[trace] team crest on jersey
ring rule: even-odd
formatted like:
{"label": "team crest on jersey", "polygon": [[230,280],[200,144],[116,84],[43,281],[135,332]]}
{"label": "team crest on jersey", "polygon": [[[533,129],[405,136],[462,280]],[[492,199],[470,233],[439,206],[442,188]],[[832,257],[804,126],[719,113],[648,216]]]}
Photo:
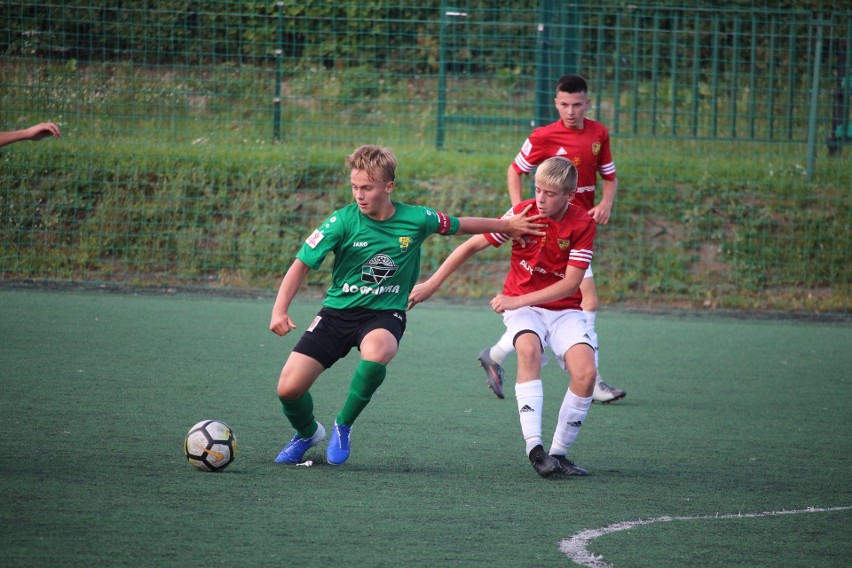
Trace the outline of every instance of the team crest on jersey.
{"label": "team crest on jersey", "polygon": [[362,266],[361,281],[372,284],[380,284],[386,280],[394,276],[398,270],[398,267],[390,257],[386,255],[380,254],[375,256]]}
{"label": "team crest on jersey", "polygon": [[596,157],[599,153],[601,149],[601,144],[600,142],[596,142],[592,144],[592,152]]}
{"label": "team crest on jersey", "polygon": [[399,241],[400,249],[401,252],[406,252],[408,249],[413,240],[411,237],[399,237]]}
{"label": "team crest on jersey", "polygon": [[571,245],[571,241],[566,239],[557,239],[557,243],[560,250],[564,250],[568,249]]}

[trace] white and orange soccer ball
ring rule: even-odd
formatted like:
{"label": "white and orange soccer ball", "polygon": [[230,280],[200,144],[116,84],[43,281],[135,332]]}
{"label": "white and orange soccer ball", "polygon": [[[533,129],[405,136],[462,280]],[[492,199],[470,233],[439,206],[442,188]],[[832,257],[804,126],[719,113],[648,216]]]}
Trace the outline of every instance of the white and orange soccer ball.
{"label": "white and orange soccer ball", "polygon": [[237,441],[233,430],[224,422],[212,419],[206,419],[195,424],[189,431],[185,439],[185,455],[190,464],[202,471],[214,472],[223,470],[232,463],[237,453]]}

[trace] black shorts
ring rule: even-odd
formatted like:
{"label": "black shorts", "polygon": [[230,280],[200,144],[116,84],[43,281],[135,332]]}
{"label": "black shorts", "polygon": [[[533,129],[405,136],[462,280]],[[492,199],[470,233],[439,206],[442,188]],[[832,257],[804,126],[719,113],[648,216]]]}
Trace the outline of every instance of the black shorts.
{"label": "black shorts", "polygon": [[406,328],[406,315],[405,311],[389,310],[374,310],[362,308],[338,309],[323,307],[310,326],[295,345],[293,351],[306,355],[318,361],[327,369],[340,359],[346,356],[353,347],[359,348],[362,340],[370,332],[376,329],[386,329],[400,342]]}

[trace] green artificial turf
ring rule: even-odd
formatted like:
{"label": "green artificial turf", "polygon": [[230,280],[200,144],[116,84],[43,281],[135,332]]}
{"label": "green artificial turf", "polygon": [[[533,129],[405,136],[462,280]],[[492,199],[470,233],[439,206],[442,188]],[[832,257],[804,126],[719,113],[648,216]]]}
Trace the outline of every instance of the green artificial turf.
{"label": "green artificial turf", "polygon": [[[4,566],[488,566],[576,566],[559,546],[573,535],[631,521],[649,521],[620,531],[604,531],[586,543],[598,566],[846,566],[852,554],[852,442],[849,433],[852,396],[852,327],[837,323],[645,314],[602,310],[598,317],[602,372],[608,383],[628,391],[625,401],[593,406],[570,456],[592,474],[586,478],[544,480],[537,476],[524,455],[513,391],[514,357],[507,362],[507,400],[498,400],[488,391],[475,354],[502,334],[502,322],[486,305],[427,303],[410,312],[407,332],[385,382],[353,429],[351,459],[341,468],[325,464],[324,445],[307,453],[312,467],[275,465],[272,460],[293,433],[274,394],[278,373],[299,332],[281,339],[267,330],[273,298],[219,297],[210,295],[21,290],[0,290],[0,415],[4,432],[0,474],[0,545]],[[201,473],[188,464],[181,453],[185,431],[202,418],[220,418],[234,427],[240,447],[235,462],[222,473]],[[313,390],[317,419],[330,427],[345,397],[358,354],[354,352],[320,377]],[[546,444],[568,381],[552,361],[544,370]],[[319,300],[298,298],[292,313],[302,331],[319,308]]]}

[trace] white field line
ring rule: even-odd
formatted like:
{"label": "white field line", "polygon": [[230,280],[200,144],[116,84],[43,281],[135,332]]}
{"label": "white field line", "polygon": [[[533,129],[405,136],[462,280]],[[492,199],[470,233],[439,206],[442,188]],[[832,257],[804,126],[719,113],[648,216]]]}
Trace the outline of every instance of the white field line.
{"label": "white field line", "polygon": [[852,505],[828,508],[810,507],[806,509],[777,511],[753,513],[720,514],[703,516],[662,516],[654,518],[641,520],[620,522],[596,529],[587,529],[560,541],[559,550],[575,563],[588,568],[615,568],[610,564],[604,561],[602,556],[596,556],[587,549],[588,544],[595,539],[612,533],[630,529],[639,526],[663,522],[726,519],[755,518],[786,515],[827,512],[839,511],[852,509]]}

